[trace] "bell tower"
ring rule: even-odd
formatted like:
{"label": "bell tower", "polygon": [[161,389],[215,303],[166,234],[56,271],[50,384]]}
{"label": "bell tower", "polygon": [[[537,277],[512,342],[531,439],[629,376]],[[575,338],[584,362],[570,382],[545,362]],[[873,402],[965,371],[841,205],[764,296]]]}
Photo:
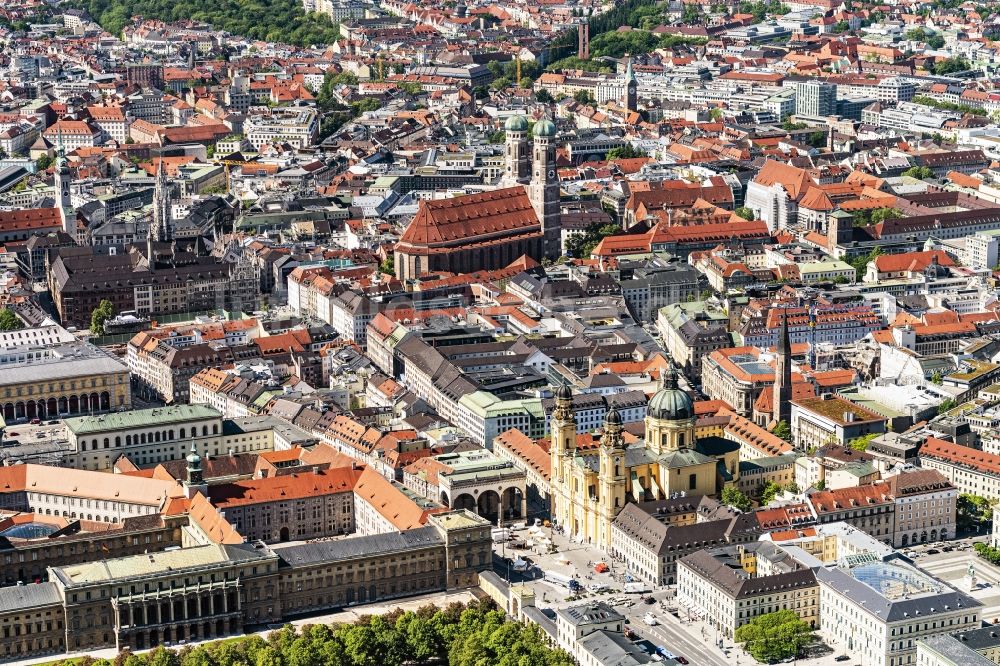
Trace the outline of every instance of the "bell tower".
{"label": "bell tower", "polygon": [[775,372],[775,380],[773,386],[773,418],[775,422],[784,421],[789,425],[791,424],[791,401],[792,397],[791,374],[791,347],[788,328],[788,311],[784,310],[781,314],[782,320],[781,327],[778,339]]}
{"label": "bell tower", "polygon": [[631,58],[629,58],[625,78],[626,95],[625,98],[625,106],[628,111],[633,112],[637,110],[638,104],[638,84],[634,72]]}
{"label": "bell tower", "polygon": [[572,391],[569,386],[562,386],[556,392],[556,405],[552,415],[550,430],[551,430],[551,444],[550,449],[552,482],[564,482],[566,471],[566,459],[575,453],[577,425],[572,403]]}
{"label": "bell tower", "polygon": [[604,430],[600,443],[599,490],[599,514],[598,543],[605,546],[611,543],[611,523],[625,505],[626,497],[625,443],[622,435],[623,427],[622,419],[617,409],[611,408],[605,417]]}
{"label": "bell tower", "polygon": [[543,255],[551,259],[556,259],[562,255],[562,240],[560,214],[560,188],[556,171],[555,145],[556,127],[552,120],[542,119],[535,124],[533,131],[533,153],[531,178],[528,190],[529,199],[539,221],[543,235]]}
{"label": "bell tower", "polygon": [[510,186],[527,183],[530,177],[528,138],[528,124],[523,114],[509,117],[505,125],[506,136],[505,141],[505,171],[504,175],[505,185]]}

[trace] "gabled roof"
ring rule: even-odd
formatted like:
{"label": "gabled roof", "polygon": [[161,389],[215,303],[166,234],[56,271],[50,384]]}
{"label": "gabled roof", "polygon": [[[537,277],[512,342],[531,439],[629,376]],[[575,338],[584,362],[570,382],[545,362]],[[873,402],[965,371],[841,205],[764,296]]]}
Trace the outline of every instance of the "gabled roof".
{"label": "gabled roof", "polygon": [[401,244],[432,247],[461,246],[477,242],[477,238],[507,232],[538,232],[539,221],[523,186],[509,188],[435,201],[422,200],[416,215],[401,237]]}
{"label": "gabled roof", "polygon": [[798,199],[812,184],[812,180],[805,170],[780,162],[768,159],[753,180],[757,183],[768,186],[777,184],[783,187],[792,199]]}

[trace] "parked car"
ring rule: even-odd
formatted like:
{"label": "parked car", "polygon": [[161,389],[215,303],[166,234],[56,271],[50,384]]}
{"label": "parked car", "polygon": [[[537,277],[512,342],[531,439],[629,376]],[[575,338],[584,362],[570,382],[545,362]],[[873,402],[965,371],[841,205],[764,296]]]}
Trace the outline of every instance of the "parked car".
{"label": "parked car", "polygon": [[940,553],[940,551],[936,549],[930,549],[926,551],[927,556],[928,555],[935,555]]}
{"label": "parked car", "polygon": [[659,623],[655,616],[651,613],[647,612],[642,619],[644,623],[650,626],[655,626]]}

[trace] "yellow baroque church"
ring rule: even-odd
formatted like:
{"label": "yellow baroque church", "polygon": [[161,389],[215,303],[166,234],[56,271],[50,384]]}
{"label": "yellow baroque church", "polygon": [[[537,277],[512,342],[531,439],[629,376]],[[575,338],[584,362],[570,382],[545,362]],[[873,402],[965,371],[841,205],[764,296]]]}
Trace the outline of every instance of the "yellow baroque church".
{"label": "yellow baroque church", "polygon": [[550,463],[550,491],[552,520],[572,539],[606,548],[611,544],[611,524],[626,503],[652,501],[683,495],[713,495],[737,480],[739,472],[739,444],[720,437],[696,438],[696,420],[692,398],[679,388],[676,370],[671,369],[664,383],[648,403],[644,440],[626,446],[622,435],[623,423],[619,413],[613,408],[607,412],[598,451],[577,451],[576,446],[577,425],[572,406],[572,390],[566,386],[558,388],[551,424]]}

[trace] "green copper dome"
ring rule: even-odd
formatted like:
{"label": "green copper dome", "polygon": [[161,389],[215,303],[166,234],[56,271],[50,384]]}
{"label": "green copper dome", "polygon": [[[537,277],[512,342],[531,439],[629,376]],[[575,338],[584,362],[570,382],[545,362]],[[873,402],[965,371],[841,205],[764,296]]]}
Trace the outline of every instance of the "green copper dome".
{"label": "green copper dome", "polygon": [[513,115],[508,118],[505,124],[505,131],[512,131],[523,132],[528,130],[528,122],[524,115]]}
{"label": "green copper dome", "polygon": [[690,396],[678,387],[678,380],[676,370],[672,368],[663,387],[654,394],[647,407],[647,412],[650,417],[660,420],[682,420],[692,418],[694,413],[693,408],[693,402]]}
{"label": "green copper dome", "polygon": [[534,124],[533,135],[536,137],[542,137],[547,138],[554,137],[556,133],[556,128],[554,123],[550,120],[546,119],[542,119]]}

